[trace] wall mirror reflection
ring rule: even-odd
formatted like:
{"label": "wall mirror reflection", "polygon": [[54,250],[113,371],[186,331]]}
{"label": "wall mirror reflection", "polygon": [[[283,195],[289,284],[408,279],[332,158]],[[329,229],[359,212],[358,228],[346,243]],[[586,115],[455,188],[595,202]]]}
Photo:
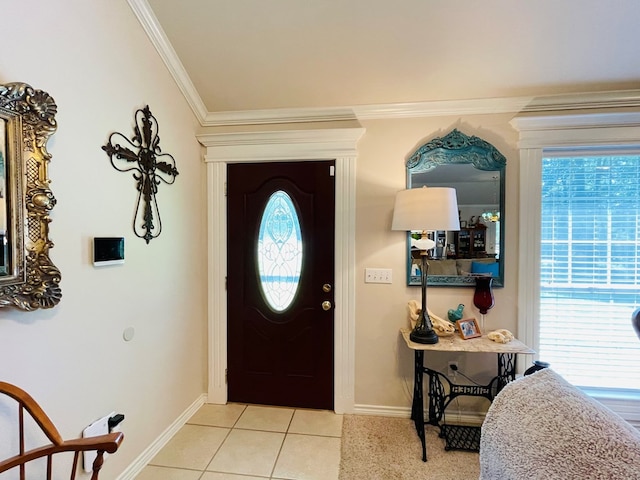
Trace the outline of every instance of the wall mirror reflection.
{"label": "wall mirror reflection", "polygon": [[[460,231],[447,231],[431,232],[430,236],[437,244],[429,253],[428,285],[441,286],[475,286],[475,275],[490,275],[494,278],[493,286],[504,287],[504,204],[506,159],[493,145],[475,136],[468,136],[455,129],[445,136],[433,139],[416,150],[407,161],[407,188],[434,187],[452,187],[456,189],[460,219]],[[421,232],[413,232],[408,236],[407,271],[407,285],[421,285],[419,251],[412,247],[412,240],[419,238]]]}
{"label": "wall mirror reflection", "polygon": [[8,191],[6,178],[8,167],[6,163],[9,147],[8,138],[12,133],[12,126],[10,126],[12,117],[9,113],[0,111],[0,276],[6,276],[9,272],[10,267],[9,254],[8,223],[9,217],[7,208],[11,205],[7,203],[7,197]]}

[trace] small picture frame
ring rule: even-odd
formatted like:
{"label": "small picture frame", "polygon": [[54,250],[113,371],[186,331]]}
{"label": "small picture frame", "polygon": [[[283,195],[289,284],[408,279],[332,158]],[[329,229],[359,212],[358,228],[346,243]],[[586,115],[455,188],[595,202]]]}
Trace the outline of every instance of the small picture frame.
{"label": "small picture frame", "polygon": [[467,226],[467,221],[463,220],[461,220],[460,223],[460,227],[462,228],[466,228]]}
{"label": "small picture frame", "polygon": [[477,337],[481,337],[482,333],[476,318],[469,318],[465,319],[457,320],[456,325],[462,339],[464,340]]}

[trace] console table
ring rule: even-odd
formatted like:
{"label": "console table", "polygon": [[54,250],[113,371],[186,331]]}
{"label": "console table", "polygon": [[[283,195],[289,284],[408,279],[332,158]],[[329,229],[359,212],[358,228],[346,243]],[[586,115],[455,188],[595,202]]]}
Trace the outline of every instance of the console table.
{"label": "console table", "polygon": [[[453,449],[479,451],[481,426],[448,425],[442,421],[445,410],[452,400],[459,396],[470,396],[483,397],[491,401],[508,382],[515,379],[516,361],[517,354],[532,354],[536,352],[517,339],[505,344],[490,341],[486,336],[464,340],[457,335],[440,338],[438,344],[421,344],[410,341],[410,328],[404,328],[400,330],[408,348],[414,350],[415,361],[414,368],[414,385],[411,416],[422,444],[423,461],[427,462],[425,431],[425,423],[440,427],[440,437],[445,439],[445,450]],[[443,374],[424,366],[424,351],[479,353],[496,353],[498,362],[498,374],[486,385],[455,385]],[[426,422],[424,415],[423,376],[426,372],[429,378],[429,397],[428,418]]]}

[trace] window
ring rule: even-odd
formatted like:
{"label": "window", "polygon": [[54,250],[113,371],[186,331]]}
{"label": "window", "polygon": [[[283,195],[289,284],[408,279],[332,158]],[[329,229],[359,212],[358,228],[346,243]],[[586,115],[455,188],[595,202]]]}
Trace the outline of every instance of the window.
{"label": "window", "polygon": [[260,285],[267,304],[276,312],[284,312],[292,303],[299,286],[302,263],[302,239],[298,215],[290,196],[282,190],[278,190],[271,195],[264,209],[260,225],[257,243],[257,254]]}
{"label": "window", "polygon": [[575,385],[587,387],[640,390],[640,343],[631,326],[631,315],[640,304],[640,155],[598,155],[591,152],[587,155],[549,156],[543,154],[541,178],[540,267],[539,358],[551,363],[554,369]]}
{"label": "window", "polygon": [[[584,390],[640,428],[640,389],[637,370],[632,365],[638,363],[640,341],[631,328],[631,303],[637,302],[638,279],[638,218],[633,219],[631,210],[637,209],[638,189],[631,195],[633,183],[640,186],[637,167],[631,167],[640,154],[640,112],[631,112],[546,115],[535,114],[518,116],[510,122],[519,132],[519,181],[518,337],[538,352],[537,358],[551,362],[554,369],[576,369],[571,373],[560,372],[576,385],[592,385]],[[620,177],[612,174],[612,169],[632,168],[632,178],[626,170]],[[591,332],[579,340],[580,328],[587,324]],[[591,370],[593,364],[609,365],[613,360],[617,365]],[[552,350],[565,350],[565,358],[556,357]],[[588,324],[595,319],[602,324],[599,329]],[[586,362],[591,366],[581,372],[576,368]],[[614,359],[632,353],[635,358]],[[619,324],[612,324],[611,317],[619,318]]]}

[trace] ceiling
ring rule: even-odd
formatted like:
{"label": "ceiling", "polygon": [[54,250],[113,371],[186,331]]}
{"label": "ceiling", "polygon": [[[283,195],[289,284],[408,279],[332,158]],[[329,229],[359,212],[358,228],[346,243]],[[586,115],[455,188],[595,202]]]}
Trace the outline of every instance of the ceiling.
{"label": "ceiling", "polygon": [[640,85],[640,3],[636,0],[539,0],[531,1],[497,0],[128,0],[184,91],[202,113],[272,109],[327,108],[493,98],[530,97],[572,93],[639,89]]}
{"label": "ceiling", "polygon": [[423,186],[438,187],[452,187],[456,189],[457,200],[459,205],[498,205],[500,200],[500,171],[487,171],[476,169],[472,164],[454,164],[452,165],[440,165],[429,171],[411,174],[411,189]]}

